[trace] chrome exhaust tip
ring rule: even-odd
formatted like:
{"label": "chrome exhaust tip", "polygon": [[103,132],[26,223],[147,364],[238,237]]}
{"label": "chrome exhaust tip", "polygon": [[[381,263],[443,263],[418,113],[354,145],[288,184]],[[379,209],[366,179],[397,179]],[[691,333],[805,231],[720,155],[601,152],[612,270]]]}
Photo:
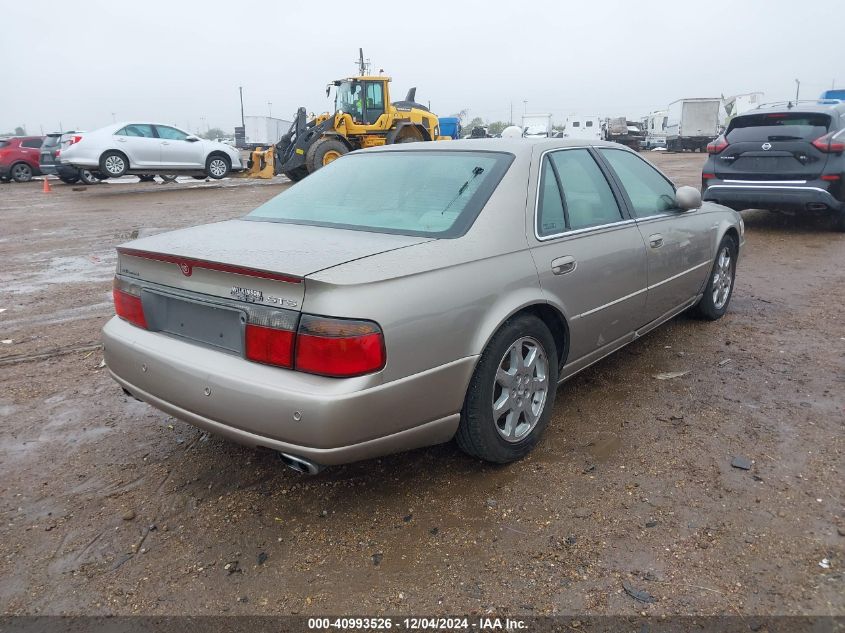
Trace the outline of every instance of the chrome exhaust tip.
{"label": "chrome exhaust tip", "polygon": [[316,475],[324,469],[325,467],[304,458],[280,452],[278,454],[282,462],[289,468],[301,474]]}

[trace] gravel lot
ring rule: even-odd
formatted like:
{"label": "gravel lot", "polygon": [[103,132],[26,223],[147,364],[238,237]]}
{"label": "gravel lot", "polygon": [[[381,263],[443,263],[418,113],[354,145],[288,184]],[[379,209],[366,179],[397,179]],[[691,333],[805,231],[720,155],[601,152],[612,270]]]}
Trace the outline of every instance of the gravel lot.
{"label": "gravel lot", "polygon": [[[124,396],[102,366],[98,331],[112,313],[110,292],[115,246],[136,234],[238,217],[288,186],[281,180],[269,182],[226,180],[221,184],[104,184],[81,190],[55,182],[53,194],[42,194],[40,182],[0,185],[0,546],[0,614],[316,614],[449,613],[548,614],[845,614],[845,320],[845,237],[814,221],[746,212],[747,243],[730,312],[718,323],[706,323],[682,316],[562,385],[551,424],[538,450],[523,462],[496,468],[467,458],[451,444],[329,470],[307,479],[285,469],[273,454],[229,444]],[[654,153],[647,155],[680,184],[698,185],[703,156]],[[653,604],[638,602],[623,590],[623,581],[654,596]],[[658,381],[654,373],[688,370],[680,379]],[[737,455],[754,461],[750,471],[730,467]]]}

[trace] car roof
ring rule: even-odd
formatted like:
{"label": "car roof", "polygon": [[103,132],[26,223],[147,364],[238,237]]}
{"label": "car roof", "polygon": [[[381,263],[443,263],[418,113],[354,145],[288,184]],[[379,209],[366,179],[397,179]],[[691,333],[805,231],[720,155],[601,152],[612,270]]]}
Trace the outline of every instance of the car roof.
{"label": "car roof", "polygon": [[800,101],[790,107],[785,103],[762,104],[758,107],[744,112],[739,116],[762,113],[789,113],[794,112],[827,113],[835,112],[841,115],[845,115],[845,102],[831,99],[829,100],[817,100],[805,102]]}
{"label": "car roof", "polygon": [[524,154],[530,155],[536,147],[542,151],[560,148],[593,146],[598,147],[613,147],[627,149],[622,145],[611,142],[596,140],[574,140],[540,137],[542,138],[501,138],[479,139],[466,139],[438,142],[434,145],[428,142],[387,145],[368,149],[367,152],[388,151],[424,151],[434,149],[448,151],[493,151],[506,152],[518,155]]}

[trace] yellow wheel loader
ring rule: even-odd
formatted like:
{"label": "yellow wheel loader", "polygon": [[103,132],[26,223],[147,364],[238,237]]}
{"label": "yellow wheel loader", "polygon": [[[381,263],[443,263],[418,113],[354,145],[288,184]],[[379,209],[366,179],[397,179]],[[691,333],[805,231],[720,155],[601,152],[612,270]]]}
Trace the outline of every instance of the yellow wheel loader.
{"label": "yellow wheel loader", "polygon": [[390,76],[367,74],[362,52],[359,48],[359,76],[336,80],[327,86],[327,97],[335,87],[335,114],[324,113],[308,120],[305,108],[299,108],[290,129],[275,146],[275,174],[283,173],[292,180],[297,181],[343,155],[357,149],[397,143],[448,139],[440,135],[438,118],[424,106],[415,102],[415,88],[410,89],[405,100],[391,103],[389,90]]}

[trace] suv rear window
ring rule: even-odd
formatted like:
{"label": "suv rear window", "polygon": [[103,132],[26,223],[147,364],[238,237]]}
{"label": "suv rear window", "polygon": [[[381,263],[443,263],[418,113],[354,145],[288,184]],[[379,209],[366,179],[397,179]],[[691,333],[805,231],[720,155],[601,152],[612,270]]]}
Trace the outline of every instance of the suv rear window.
{"label": "suv rear window", "polygon": [[341,228],[384,233],[451,238],[460,236],[469,229],[511,163],[513,155],[503,152],[422,150],[418,151],[384,151],[349,155],[337,160],[315,172],[250,213],[245,219]]}
{"label": "suv rear window", "polygon": [[44,140],[42,145],[42,149],[50,148],[58,146],[60,141],[61,135],[49,135],[44,138]]}
{"label": "suv rear window", "polygon": [[807,113],[766,113],[738,116],[731,121],[727,133],[727,140],[731,143],[767,141],[778,141],[799,140],[812,141],[826,134],[831,122],[831,116],[821,113]]}

